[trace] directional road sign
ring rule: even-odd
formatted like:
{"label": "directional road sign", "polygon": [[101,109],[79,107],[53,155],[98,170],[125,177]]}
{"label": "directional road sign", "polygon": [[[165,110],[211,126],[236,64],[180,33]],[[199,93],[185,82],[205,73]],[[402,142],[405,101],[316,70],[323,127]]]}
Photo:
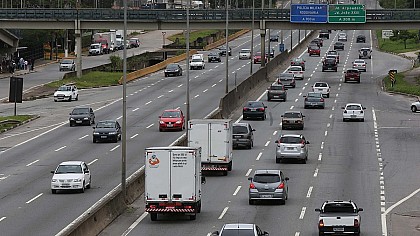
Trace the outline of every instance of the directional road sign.
{"label": "directional road sign", "polygon": [[366,10],[365,5],[359,4],[348,4],[350,5],[342,4],[330,4],[329,7],[328,22],[331,23],[366,23]]}
{"label": "directional road sign", "polygon": [[327,23],[328,19],[328,5],[326,4],[292,4],[290,10],[290,16],[291,14],[290,22],[293,23]]}

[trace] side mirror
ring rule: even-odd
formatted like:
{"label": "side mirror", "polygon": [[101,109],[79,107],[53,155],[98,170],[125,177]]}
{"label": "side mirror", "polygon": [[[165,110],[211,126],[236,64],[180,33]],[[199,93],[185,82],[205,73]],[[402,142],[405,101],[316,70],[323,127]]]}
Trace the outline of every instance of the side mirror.
{"label": "side mirror", "polygon": [[282,114],[281,117],[284,117]]}
{"label": "side mirror", "polygon": [[305,94],[303,97],[307,97]]}
{"label": "side mirror", "polygon": [[54,172],[56,171],[53,170],[53,171],[50,172],[54,174]]}
{"label": "side mirror", "polygon": [[284,90],[289,90],[286,88],[284,88]]}
{"label": "side mirror", "polygon": [[302,115],[302,117],[307,117],[304,115]]}
{"label": "side mirror", "polygon": [[92,129],[95,129],[95,127],[92,127]]}
{"label": "side mirror", "polygon": [[70,116],[72,113],[69,113]]}
{"label": "side mirror", "polygon": [[265,231],[264,230],[264,234],[263,232],[264,236],[269,236],[269,233]]}
{"label": "side mirror", "polygon": [[318,208],[316,208],[315,210],[316,212],[320,212],[322,211]]}
{"label": "side mirror", "polygon": [[361,211],[363,211],[363,208],[358,208],[359,213]]}
{"label": "side mirror", "polygon": [[275,140],[275,143],[279,143],[279,141],[277,140]]}
{"label": "side mirror", "polygon": [[308,141],[306,141],[306,144],[310,144],[310,142]]}
{"label": "side mirror", "polygon": [[158,116],[158,118],[161,118],[161,116]]}
{"label": "side mirror", "polygon": [[367,107],[363,107],[363,110],[367,109],[365,108]]}
{"label": "side mirror", "polygon": [[341,107],[341,109],[345,109],[345,107]]}
{"label": "side mirror", "polygon": [[84,174],[85,173],[86,174],[91,172],[89,170],[85,170]]}
{"label": "side mirror", "polygon": [[206,182],[206,178],[203,176],[201,176],[201,184],[205,184]]}
{"label": "side mirror", "polygon": [[264,108],[267,108],[267,106],[264,106]]}
{"label": "side mirror", "polygon": [[254,129],[252,129],[252,131],[257,131]]}
{"label": "side mirror", "polygon": [[289,179],[289,177],[285,177],[285,180],[288,181]]}
{"label": "side mirror", "polygon": [[252,177],[248,177],[248,180],[252,181],[254,179]]}
{"label": "side mirror", "polygon": [[211,234],[214,235],[219,235],[219,231],[215,231]]}

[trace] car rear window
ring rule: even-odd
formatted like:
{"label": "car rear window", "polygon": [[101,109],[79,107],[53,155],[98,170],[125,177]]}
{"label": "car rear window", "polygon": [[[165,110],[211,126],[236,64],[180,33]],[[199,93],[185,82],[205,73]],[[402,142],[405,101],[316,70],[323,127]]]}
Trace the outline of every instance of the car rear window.
{"label": "car rear window", "polygon": [[353,205],[348,203],[331,203],[325,205],[323,211],[326,213],[347,213],[354,213],[355,211]]}
{"label": "car rear window", "polygon": [[286,118],[300,118],[302,117],[301,113],[295,112],[291,113],[293,112],[287,112],[289,113],[285,113],[283,117]]}
{"label": "car rear window", "polygon": [[328,87],[326,83],[315,83],[314,87]]}
{"label": "car rear window", "polygon": [[283,86],[279,85],[274,86],[273,84],[271,87],[270,85],[270,90],[283,90]]}
{"label": "car rear window", "polygon": [[285,137],[281,137],[280,139],[280,143],[286,143],[295,144],[299,144],[301,142],[301,138],[299,137],[293,137],[287,136]]}
{"label": "car rear window", "polygon": [[278,76],[281,78],[286,78],[290,79],[294,77],[294,75],[292,74],[287,73],[283,73]]}
{"label": "car rear window", "polygon": [[291,71],[302,71],[302,68],[300,67],[292,67],[288,70]]}
{"label": "car rear window", "polygon": [[89,108],[75,108],[72,112],[72,114],[76,115],[81,114],[88,114],[89,112]]}
{"label": "car rear window", "polygon": [[280,177],[278,175],[272,174],[256,174],[253,179],[254,182],[263,183],[273,183],[280,182]]}
{"label": "car rear window", "polygon": [[321,98],[322,96],[322,94],[317,92],[312,92],[308,93],[307,97],[310,98]]}
{"label": "car rear window", "polygon": [[359,71],[357,70],[347,70],[347,73],[359,73]]}
{"label": "car rear window", "polygon": [[248,132],[248,128],[245,126],[233,126],[233,134],[247,134]]}
{"label": "car rear window", "polygon": [[255,236],[253,229],[224,229],[221,235],[222,236]]}
{"label": "car rear window", "polygon": [[348,105],[346,108],[346,110],[361,110],[361,107],[358,105]]}
{"label": "car rear window", "polygon": [[247,105],[247,107],[261,107],[264,105],[260,102],[248,102]]}
{"label": "car rear window", "polygon": [[180,112],[178,111],[165,111],[162,115],[163,118],[179,118],[180,116]]}

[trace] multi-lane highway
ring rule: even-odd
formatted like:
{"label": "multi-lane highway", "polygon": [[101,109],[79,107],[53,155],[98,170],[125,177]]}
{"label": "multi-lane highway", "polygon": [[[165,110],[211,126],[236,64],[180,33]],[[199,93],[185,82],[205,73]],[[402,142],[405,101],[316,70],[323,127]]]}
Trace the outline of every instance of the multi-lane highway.
{"label": "multi-lane highway", "polygon": [[[52,235],[58,232],[116,186],[120,180],[120,160],[121,152],[120,143],[92,143],[92,129],[88,127],[69,127],[67,120],[69,112],[76,106],[92,106],[95,111],[96,120],[111,119],[121,120],[121,87],[116,87],[81,90],[79,101],[68,103],[54,103],[52,98],[41,99],[20,104],[18,110],[30,114],[39,114],[42,118],[11,131],[0,135],[1,144],[0,163],[0,227],[4,235]],[[127,115],[128,132],[127,170],[129,175],[143,165],[143,148],[156,145],[163,146],[168,145],[180,136],[179,132],[159,133],[157,126],[157,118],[165,108],[184,108],[185,96],[185,74],[181,77],[164,77],[163,72],[158,72],[128,84]],[[207,63],[205,70],[190,71],[191,118],[202,118],[218,106],[220,97],[224,95],[224,58],[221,63]],[[50,189],[51,171],[61,162],[68,160],[82,160],[89,164],[93,176],[91,189],[82,194],[62,194],[52,195]],[[234,86],[234,73],[237,73],[237,84],[249,75],[249,60],[238,60],[239,49],[250,47],[250,34],[246,34],[230,43],[233,53],[229,60],[230,88]],[[37,73],[39,77],[59,75],[56,65],[49,65]],[[0,108],[4,115],[13,110],[12,104],[1,104]],[[285,35],[286,48],[290,48],[290,37],[287,31]],[[259,50],[259,35],[255,34],[255,51]],[[293,44],[297,43],[298,32],[293,30]],[[255,72],[260,65],[253,65]]]}
{"label": "multi-lane highway", "polygon": [[[314,209],[320,207],[325,200],[353,200],[363,209],[361,235],[370,236],[384,235],[386,231],[385,225],[380,216],[387,214],[389,235],[415,235],[415,221],[411,222],[412,228],[401,226],[402,222],[409,225],[401,215],[412,215],[420,210],[418,196],[410,199],[410,194],[419,188],[418,133],[420,125],[420,116],[409,111],[409,101],[401,96],[393,96],[381,91],[379,80],[392,68],[401,71],[410,68],[410,61],[374,50],[372,57],[368,62],[367,72],[362,72],[361,84],[343,83],[343,71],[352,66],[352,61],[358,57],[358,51],[361,47],[372,46],[372,36],[370,31],[344,31],[349,35],[344,51],[340,51],[340,60],[338,72],[321,72],[321,57],[308,57],[306,52],[301,52],[306,61],[305,81],[298,81],[296,89],[289,89],[287,102],[267,101],[263,91],[259,91],[261,95],[249,99],[261,99],[268,107],[270,117],[266,120],[247,121],[256,129],[253,150],[234,150],[233,171],[227,176],[209,176],[203,188],[203,197],[202,210],[195,221],[191,221],[184,217],[164,216],[158,221],[152,222],[146,213],[142,213],[142,204],[141,199],[136,205],[140,209],[134,213],[140,216],[128,223],[122,219],[105,230],[101,235],[180,235],[206,235],[221,228],[224,223],[255,223],[272,235],[317,235],[317,214]],[[289,179],[289,198],[285,205],[268,204],[248,205],[248,190],[249,182],[247,178],[257,169],[281,169]],[[279,135],[284,133],[302,133],[310,142],[309,160],[307,164],[285,163],[275,164],[275,141]],[[318,81],[328,82],[331,87],[331,97],[326,98],[326,109],[303,109],[303,96],[311,90],[311,85]],[[306,116],[304,131],[281,131],[280,115],[288,110],[301,110]],[[341,107],[350,102],[362,103],[366,107],[365,122],[343,122]],[[333,31],[329,40],[325,40],[321,55],[331,49],[339,31]],[[363,34],[368,38],[366,43],[354,43],[358,34]],[[398,222],[388,220],[392,213],[390,209],[399,214],[392,215],[393,219],[400,217]],[[241,112],[239,108],[233,118],[241,120]]]}

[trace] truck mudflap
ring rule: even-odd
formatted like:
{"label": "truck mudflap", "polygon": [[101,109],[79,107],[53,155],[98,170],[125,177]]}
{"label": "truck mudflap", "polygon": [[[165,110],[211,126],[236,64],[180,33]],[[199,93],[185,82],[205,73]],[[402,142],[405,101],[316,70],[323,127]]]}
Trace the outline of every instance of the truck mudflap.
{"label": "truck mudflap", "polygon": [[228,171],[228,167],[206,167],[204,166],[200,169],[203,171]]}
{"label": "truck mudflap", "polygon": [[145,210],[146,212],[159,213],[193,213],[197,211],[194,209],[186,209],[168,208],[146,208]]}

